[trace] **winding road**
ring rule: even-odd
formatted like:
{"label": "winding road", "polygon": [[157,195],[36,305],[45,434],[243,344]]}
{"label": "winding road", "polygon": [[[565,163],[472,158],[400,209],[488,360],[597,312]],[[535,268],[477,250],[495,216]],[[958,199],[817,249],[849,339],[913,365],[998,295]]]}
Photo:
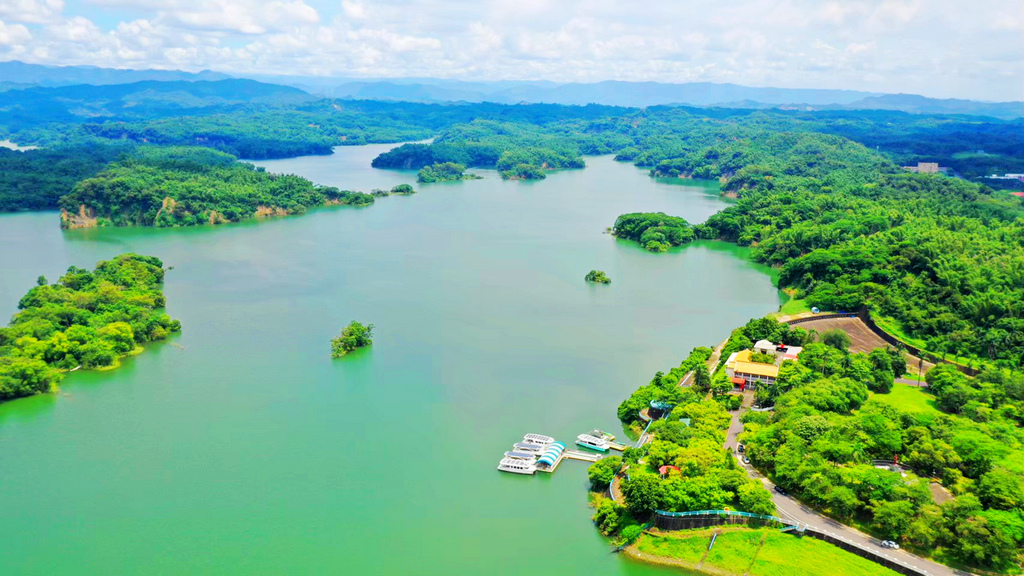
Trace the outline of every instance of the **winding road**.
{"label": "winding road", "polygon": [[749,398],[745,397],[744,406],[733,415],[725,443],[725,448],[729,449],[739,461],[739,465],[753,478],[762,482],[771,493],[780,518],[795,521],[844,540],[915,568],[932,576],[967,576],[972,573],[951,568],[947,566],[915,555],[903,550],[888,550],[881,548],[879,540],[821,514],[790,496],[780,494],[774,490],[774,485],[751,465],[743,463],[740,454],[736,453],[737,437],[743,428],[740,418],[747,409],[753,394]]}

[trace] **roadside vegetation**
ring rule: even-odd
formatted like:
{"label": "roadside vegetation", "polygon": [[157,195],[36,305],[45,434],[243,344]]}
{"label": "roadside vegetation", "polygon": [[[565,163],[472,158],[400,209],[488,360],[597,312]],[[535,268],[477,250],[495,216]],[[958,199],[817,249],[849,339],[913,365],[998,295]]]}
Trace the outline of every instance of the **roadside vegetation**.
{"label": "roadside vegetation", "polygon": [[158,258],[124,253],[109,261],[100,262],[93,271],[72,266],[56,283],[50,284],[44,276],[18,303],[19,311],[8,326],[0,329],[0,401],[54,391],[63,374],[80,366],[86,369],[103,369],[117,366],[119,358],[137,352],[144,343],[163,339],[181,329],[180,322],[172,319],[163,311],[165,300],[162,290],[164,274],[162,262]]}
{"label": "roadside vegetation", "polygon": [[[1017,570],[1024,529],[1024,431],[1021,427],[1024,375],[994,368],[970,379],[950,365],[939,365],[927,373],[928,393],[902,384],[893,389],[894,368],[902,368],[903,359],[891,351],[876,350],[868,354],[850,354],[841,341],[838,346],[808,342],[797,362],[783,361],[776,383],[757,389],[758,401],[775,407],[773,412],[748,412],[744,415],[745,431],[740,437],[753,464],[778,484],[807,503],[844,522],[854,524],[881,538],[895,540],[918,552],[952,564],[995,571]],[[929,486],[932,482],[941,484],[955,497],[937,505]]]}

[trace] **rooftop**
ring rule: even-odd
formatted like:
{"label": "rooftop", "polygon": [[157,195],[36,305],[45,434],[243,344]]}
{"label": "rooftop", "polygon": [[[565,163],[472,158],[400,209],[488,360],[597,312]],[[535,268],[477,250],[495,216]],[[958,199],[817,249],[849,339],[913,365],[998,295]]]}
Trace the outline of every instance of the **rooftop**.
{"label": "rooftop", "polygon": [[777,378],[778,374],[778,367],[773,364],[767,364],[737,361],[735,367],[735,374],[748,374],[758,376],[764,376],[773,378]]}

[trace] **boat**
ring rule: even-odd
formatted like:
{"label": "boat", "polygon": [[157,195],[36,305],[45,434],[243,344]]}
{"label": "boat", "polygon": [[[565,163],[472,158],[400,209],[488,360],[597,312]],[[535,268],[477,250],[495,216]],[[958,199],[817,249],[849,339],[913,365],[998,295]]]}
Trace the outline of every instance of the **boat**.
{"label": "boat", "polygon": [[505,458],[512,458],[522,460],[534,461],[538,458],[538,454],[534,453],[523,452],[513,451],[509,451],[504,453]]}
{"label": "boat", "polygon": [[546,446],[524,442],[518,442],[513,445],[513,449],[518,452],[526,452],[536,454],[540,454],[544,452],[546,448]]}
{"label": "boat", "polygon": [[501,460],[497,469],[500,471],[521,474],[531,475],[535,473],[536,469],[536,464],[531,461],[510,457],[506,457]]}
{"label": "boat", "polygon": [[602,439],[606,441],[610,442],[615,440],[615,436],[599,429],[594,429],[587,433],[591,436]]}
{"label": "boat", "polygon": [[555,439],[549,436],[538,434],[529,433],[523,436],[523,441],[532,444],[536,444],[546,446],[554,443]]}
{"label": "boat", "polygon": [[609,448],[609,444],[606,440],[587,434],[582,434],[577,437],[576,444],[582,447],[601,452],[607,452]]}

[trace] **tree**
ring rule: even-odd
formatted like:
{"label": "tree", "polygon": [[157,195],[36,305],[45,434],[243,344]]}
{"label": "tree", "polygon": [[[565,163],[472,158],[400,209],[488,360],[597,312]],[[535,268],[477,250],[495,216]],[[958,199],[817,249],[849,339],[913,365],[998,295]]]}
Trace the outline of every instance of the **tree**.
{"label": "tree", "polygon": [[595,270],[591,270],[585,277],[585,281],[590,282],[606,284],[609,284],[611,281],[606,275],[604,271]]}
{"label": "tree", "polygon": [[739,510],[762,515],[775,515],[776,509],[771,493],[758,482],[747,482],[739,487],[737,490],[739,501]]}
{"label": "tree", "polygon": [[638,517],[644,517],[660,507],[665,500],[664,491],[660,479],[650,474],[638,474],[623,482],[622,488],[627,507],[631,513]]}
{"label": "tree", "polygon": [[833,514],[841,519],[849,519],[861,508],[863,504],[859,499],[854,491],[845,486],[834,486],[826,498],[826,503]]}
{"label": "tree", "polygon": [[823,332],[821,335],[820,341],[824,344],[838,350],[846,351],[851,344],[851,340],[848,334],[841,329],[836,328]]}
{"label": "tree", "polygon": [[41,275],[37,278],[37,285],[40,286],[44,286],[48,284],[48,282],[45,276]]}
{"label": "tree", "polygon": [[607,488],[614,478],[622,463],[622,458],[617,456],[610,456],[597,461],[588,468],[588,476],[592,489],[598,490]]}
{"label": "tree", "polygon": [[712,383],[711,375],[706,364],[700,363],[693,369],[693,385],[694,389],[702,393],[706,393],[710,390]]}
{"label": "tree", "polygon": [[626,527],[623,529],[621,534],[623,541],[627,543],[631,543],[635,541],[639,538],[642,533],[642,527],[634,524]]}
{"label": "tree", "polygon": [[0,401],[34,394],[50,392],[62,375],[56,370],[51,368],[42,360],[17,356],[0,356]]}
{"label": "tree", "polygon": [[603,534],[609,535],[617,531],[623,518],[626,514],[626,508],[620,504],[608,498],[600,498],[595,508],[596,509],[593,520]]}
{"label": "tree", "polygon": [[987,507],[1006,510],[1020,509],[1024,504],[1024,489],[1021,484],[1021,478],[1003,467],[996,467],[983,475],[978,484],[978,495],[982,503]]}
{"label": "tree", "polygon": [[893,502],[883,501],[874,501],[870,507],[873,517],[872,528],[884,537],[893,540],[899,540],[908,529],[912,520],[915,511],[912,503],[904,501]]}
{"label": "tree", "polygon": [[372,332],[374,328],[373,324],[364,325],[354,320],[341,332],[339,336],[331,341],[332,347],[332,357],[339,358],[358,348],[370,345],[372,342]]}

